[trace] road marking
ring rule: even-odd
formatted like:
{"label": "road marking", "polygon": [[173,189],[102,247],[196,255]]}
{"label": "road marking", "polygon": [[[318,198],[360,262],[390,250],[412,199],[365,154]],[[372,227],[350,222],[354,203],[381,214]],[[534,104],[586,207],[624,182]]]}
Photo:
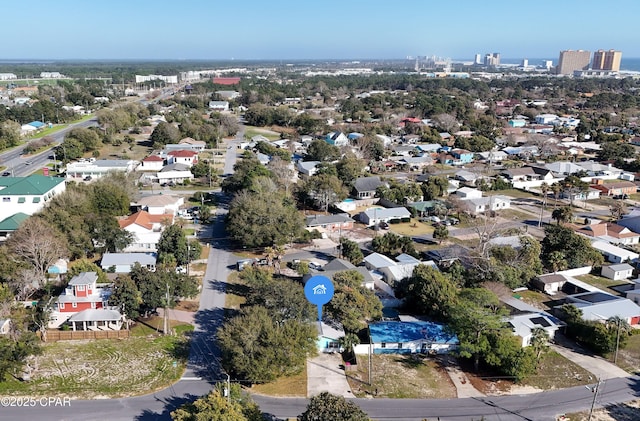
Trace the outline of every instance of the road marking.
{"label": "road marking", "polygon": [[183,377],[179,380],[184,381],[182,380],[187,381],[193,380],[194,381],[199,381],[203,379],[200,377]]}

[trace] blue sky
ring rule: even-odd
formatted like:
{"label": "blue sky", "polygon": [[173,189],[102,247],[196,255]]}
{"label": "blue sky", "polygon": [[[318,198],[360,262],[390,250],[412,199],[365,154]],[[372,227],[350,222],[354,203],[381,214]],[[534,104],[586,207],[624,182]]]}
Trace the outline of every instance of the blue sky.
{"label": "blue sky", "polygon": [[29,0],[28,2],[12,1],[2,5],[3,22],[0,26],[0,59],[239,59],[402,58],[409,55],[432,55],[471,60],[475,53],[499,52],[506,58],[556,58],[561,49],[615,49],[623,51],[623,57],[640,57],[640,45],[636,27],[640,9],[639,0],[617,0],[609,2],[589,0],[540,0],[536,1],[474,0],[317,0],[246,0],[242,1],[196,0],[169,1],[165,0],[113,0],[107,1],[55,0]]}

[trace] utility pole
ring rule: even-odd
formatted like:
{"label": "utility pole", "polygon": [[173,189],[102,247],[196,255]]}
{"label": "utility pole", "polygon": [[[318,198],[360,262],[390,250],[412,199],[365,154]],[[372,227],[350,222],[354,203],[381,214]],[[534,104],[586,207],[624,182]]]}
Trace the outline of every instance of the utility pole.
{"label": "utility pole", "polygon": [[369,364],[368,371],[368,381],[370,387],[372,384],[372,344],[370,339],[369,351],[368,356],[368,366]]}
{"label": "utility pole", "polygon": [[169,285],[167,281],[166,286],[166,299],[164,311],[164,320],[163,329],[164,335],[168,335],[168,317],[169,297]]}
{"label": "utility pole", "polygon": [[591,405],[589,414],[588,421],[591,421],[597,397],[601,383],[601,381],[599,377],[597,383],[593,388],[590,389],[594,395],[593,398]]}
{"label": "utility pole", "polygon": [[620,318],[618,318],[617,323],[617,329],[616,348],[614,358],[614,364],[617,364],[618,353],[619,349],[620,333],[622,319]]}

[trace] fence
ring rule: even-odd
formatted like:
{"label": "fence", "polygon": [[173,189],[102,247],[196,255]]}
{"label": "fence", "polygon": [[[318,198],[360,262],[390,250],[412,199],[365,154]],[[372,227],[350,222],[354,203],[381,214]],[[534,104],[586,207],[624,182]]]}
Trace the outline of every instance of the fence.
{"label": "fence", "polygon": [[[98,331],[70,331],[48,330],[46,334],[46,342],[52,342],[68,340],[97,339],[116,339],[127,338],[131,335],[129,330],[120,330]],[[41,337],[41,332],[37,332],[38,336]]]}

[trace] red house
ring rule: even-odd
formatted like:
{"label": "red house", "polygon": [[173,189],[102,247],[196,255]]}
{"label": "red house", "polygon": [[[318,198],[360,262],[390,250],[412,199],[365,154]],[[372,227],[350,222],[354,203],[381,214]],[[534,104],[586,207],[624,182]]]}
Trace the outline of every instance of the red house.
{"label": "red house", "polygon": [[58,311],[62,313],[76,313],[84,310],[106,308],[109,295],[109,291],[101,288],[96,287],[98,277],[96,272],[83,272],[72,278],[69,283],[63,294],[60,295],[56,303]]}

